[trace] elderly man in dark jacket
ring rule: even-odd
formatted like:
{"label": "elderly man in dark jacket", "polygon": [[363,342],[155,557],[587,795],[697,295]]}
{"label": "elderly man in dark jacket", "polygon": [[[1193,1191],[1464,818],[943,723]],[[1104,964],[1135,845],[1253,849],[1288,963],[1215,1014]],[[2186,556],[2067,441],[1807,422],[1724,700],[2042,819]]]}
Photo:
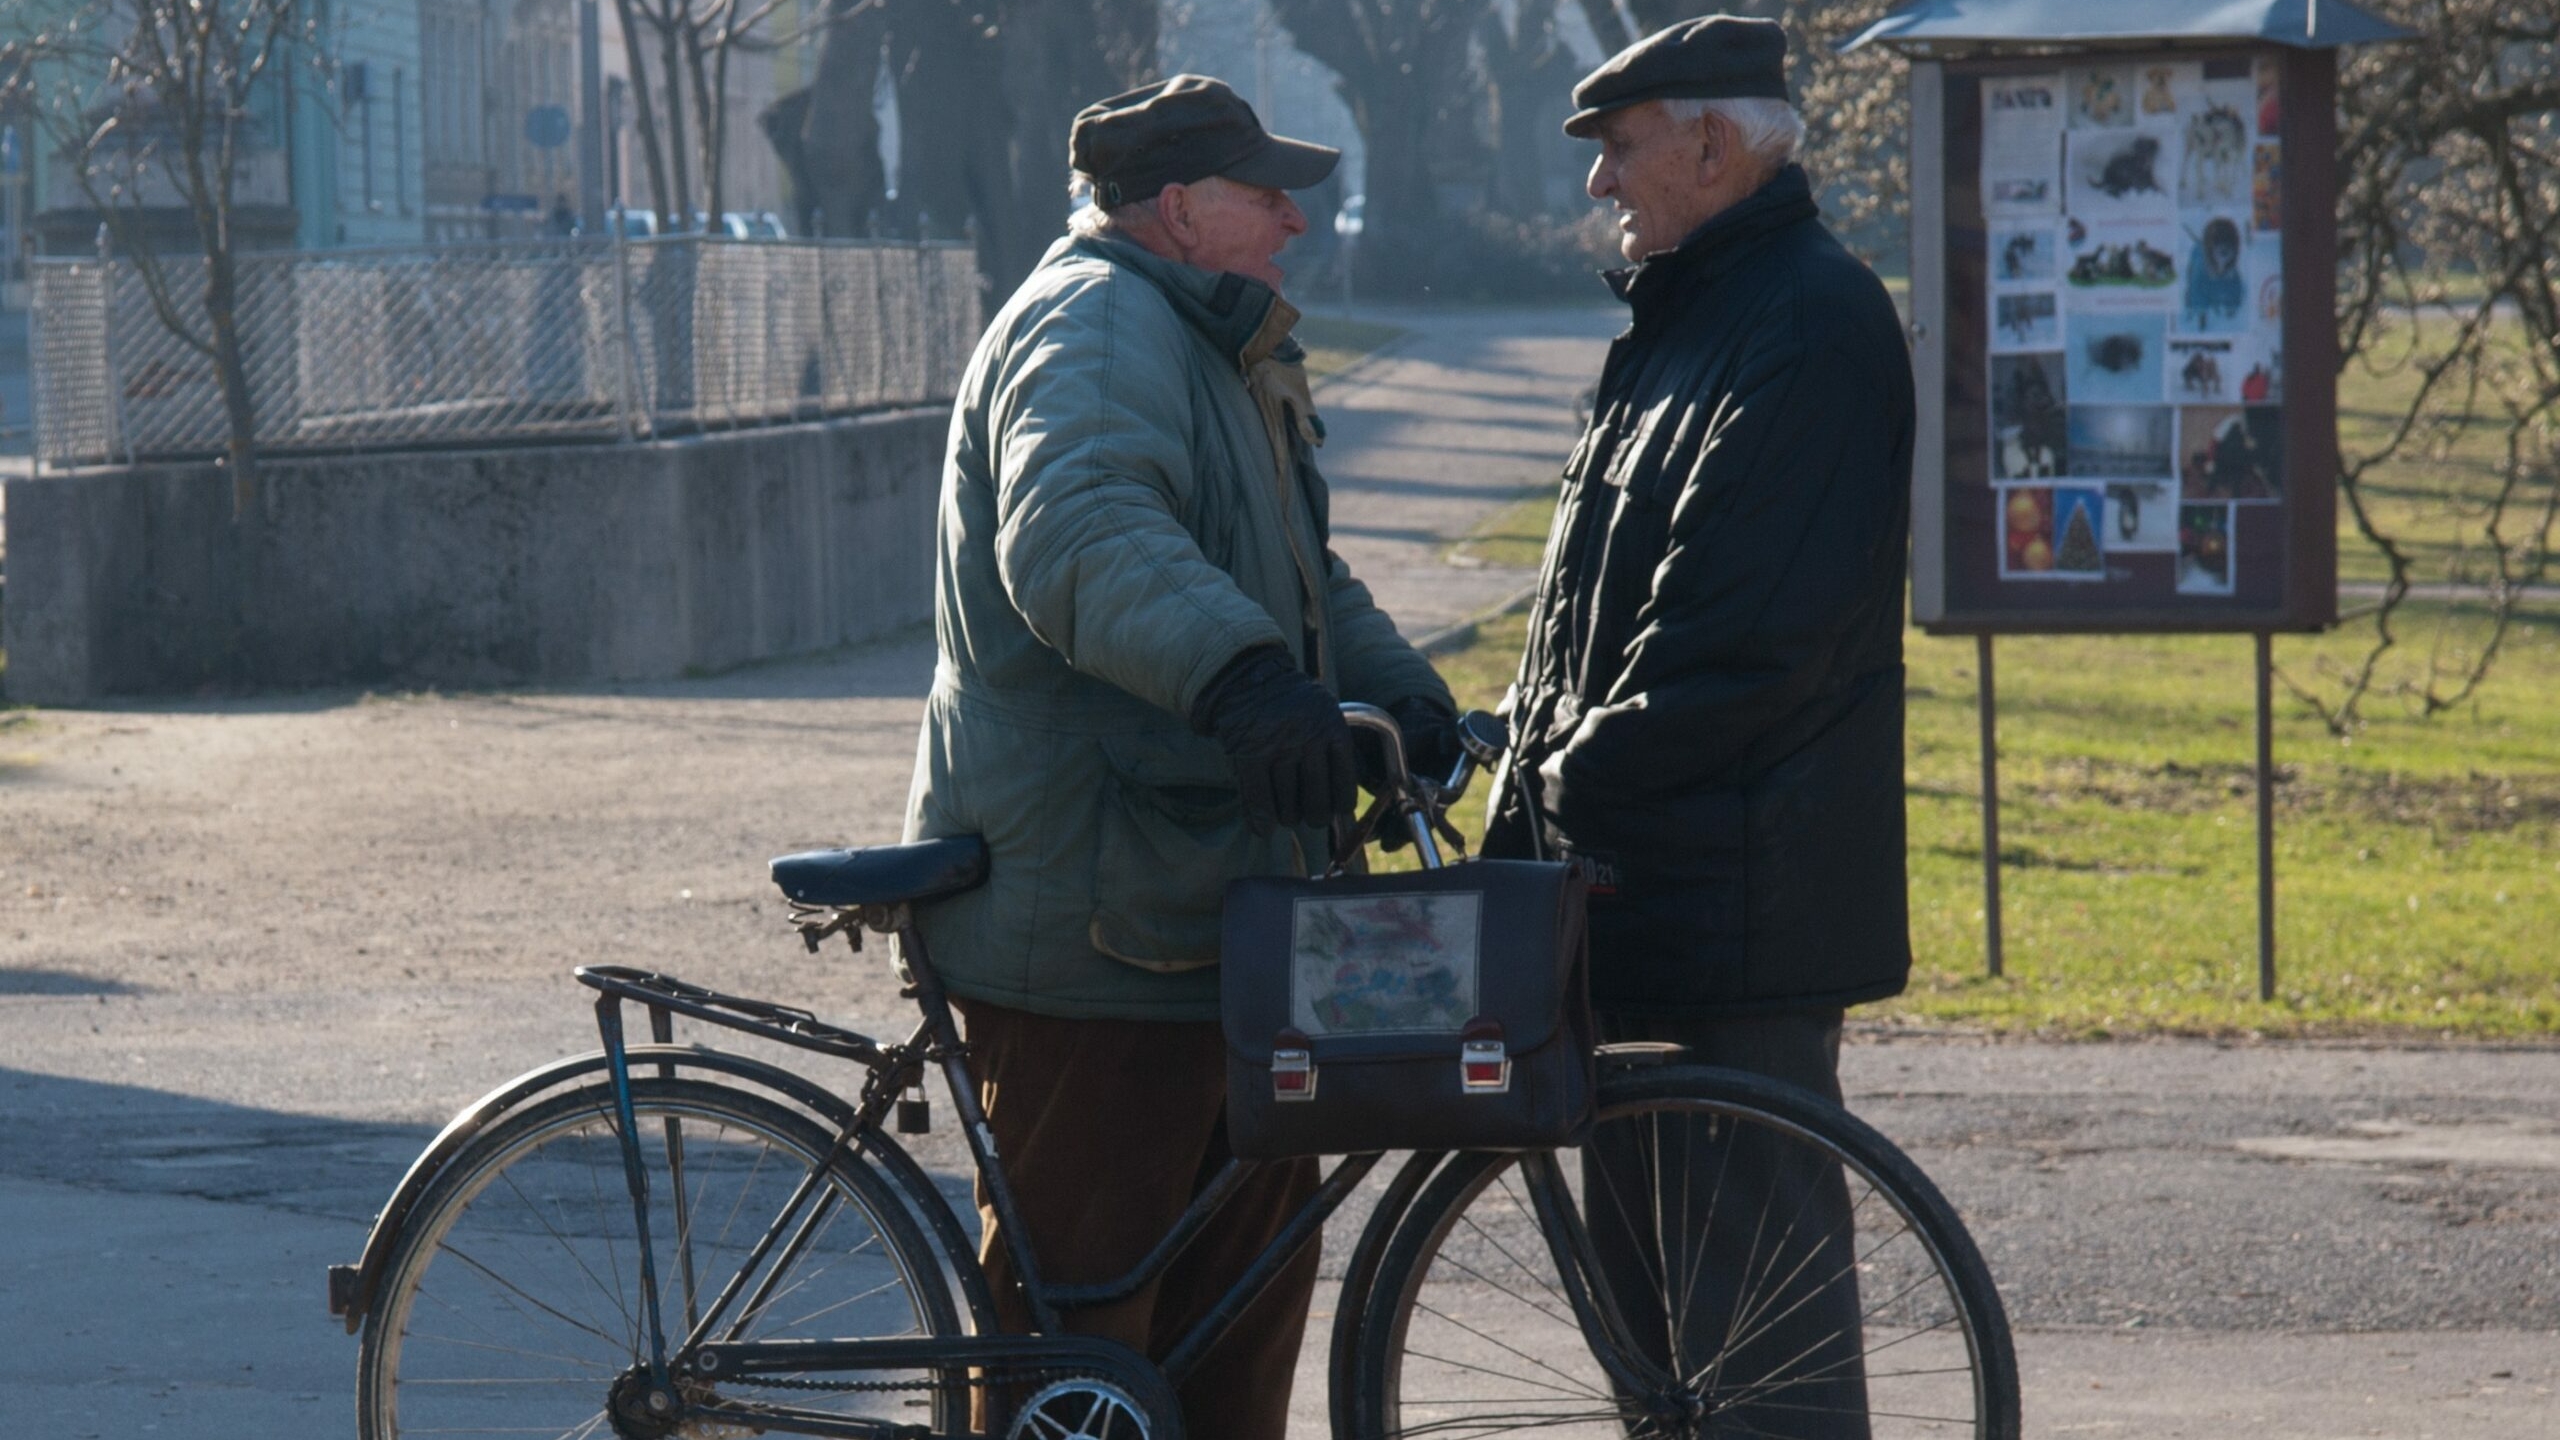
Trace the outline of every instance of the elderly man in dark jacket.
{"label": "elderly man in dark jacket", "polygon": [[[1678,1042],[1700,1061],[1753,1070],[1839,1099],[1836,1062],[1844,1006],[1897,993],[1908,971],[1900,634],[1915,396],[1898,316],[1881,283],[1820,224],[1806,173],[1790,160],[1802,126],[1786,101],[1783,31],[1768,21],[1710,17],[1664,30],[1615,57],[1578,86],[1568,132],[1601,141],[1589,193],[1613,202],[1630,268],[1607,277],[1632,314],[1605,361],[1589,427],[1568,463],[1511,714],[1533,814],[1509,785],[1486,851],[1581,857],[1597,877],[1591,915],[1593,993],[1611,1039]],[[1863,1435],[1863,1418],[1807,1424],[1816,1410],[1862,1411],[1854,1272],[1795,1313],[1801,1333],[1760,1347],[1823,1378],[1756,1422],[1768,1435]],[[1838,1173],[1792,1174],[1767,1163],[1780,1204],[1843,1204]],[[1722,1323],[1669,1324],[1690,1346],[1713,1345]],[[1590,1151],[1595,1182],[1615,1163],[1606,1135]],[[1650,1251],[1656,1239],[1617,1235],[1613,1248]]]}

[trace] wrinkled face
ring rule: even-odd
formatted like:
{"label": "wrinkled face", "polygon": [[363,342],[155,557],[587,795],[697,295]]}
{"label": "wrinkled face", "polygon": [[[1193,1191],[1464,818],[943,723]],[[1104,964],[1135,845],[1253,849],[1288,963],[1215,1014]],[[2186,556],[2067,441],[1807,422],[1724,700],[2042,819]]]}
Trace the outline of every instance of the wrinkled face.
{"label": "wrinkled face", "polygon": [[1660,101],[1626,106],[1598,117],[1597,128],[1601,151],[1588,177],[1587,192],[1596,200],[1613,201],[1622,255],[1631,262],[1675,247],[1720,208],[1714,182],[1722,168],[1714,119],[1675,120]]}
{"label": "wrinkled face", "polygon": [[1243,184],[1223,177],[1214,177],[1192,184],[1166,187],[1157,212],[1180,247],[1177,258],[1200,269],[1244,275],[1280,289],[1285,274],[1275,258],[1290,240],[1308,229],[1304,213],[1286,190]]}

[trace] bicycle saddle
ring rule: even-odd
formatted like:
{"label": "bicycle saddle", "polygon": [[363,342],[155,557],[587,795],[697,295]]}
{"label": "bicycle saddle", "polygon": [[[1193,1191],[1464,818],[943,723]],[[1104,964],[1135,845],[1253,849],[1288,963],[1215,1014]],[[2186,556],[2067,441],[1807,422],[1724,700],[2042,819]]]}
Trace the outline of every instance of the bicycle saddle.
{"label": "bicycle saddle", "polygon": [[769,862],[773,880],[788,898],[805,905],[829,907],[894,904],[930,900],[968,891],[983,883],[988,873],[988,853],[983,839],[973,835],[863,848],[818,850],[779,857]]}

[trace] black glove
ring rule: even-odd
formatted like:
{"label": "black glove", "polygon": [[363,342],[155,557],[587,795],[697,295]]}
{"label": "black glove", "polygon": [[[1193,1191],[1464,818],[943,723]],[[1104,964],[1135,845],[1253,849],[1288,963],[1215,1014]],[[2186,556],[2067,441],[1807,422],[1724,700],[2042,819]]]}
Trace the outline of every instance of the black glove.
{"label": "black glove", "polygon": [[1398,700],[1384,707],[1401,731],[1409,773],[1437,784],[1446,782],[1463,754],[1454,713],[1433,699],[1417,696]]}
{"label": "black glove", "polygon": [[1353,809],[1356,799],[1352,733],[1333,696],[1297,669],[1279,646],[1260,646],[1241,653],[1203,688],[1189,716],[1194,731],[1215,738],[1233,763],[1246,819],[1256,834],[1268,834],[1274,826],[1322,826]]}

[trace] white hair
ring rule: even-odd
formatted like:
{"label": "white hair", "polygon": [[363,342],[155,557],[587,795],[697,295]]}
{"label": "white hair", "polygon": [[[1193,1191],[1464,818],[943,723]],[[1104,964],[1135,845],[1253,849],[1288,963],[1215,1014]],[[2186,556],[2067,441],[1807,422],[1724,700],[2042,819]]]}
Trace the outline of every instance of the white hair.
{"label": "white hair", "polygon": [[1714,99],[1676,98],[1661,101],[1672,120],[1691,124],[1712,111],[1732,127],[1743,151],[1773,170],[1793,160],[1803,139],[1806,125],[1788,100],[1755,97]]}
{"label": "white hair", "polygon": [[[1079,238],[1126,237],[1132,228],[1160,218],[1160,194],[1107,209],[1103,208],[1092,180],[1080,173],[1071,172],[1069,194],[1073,207],[1067,223],[1067,234]],[[1185,188],[1194,192],[1219,193],[1238,184],[1226,177],[1212,175],[1186,184]]]}

